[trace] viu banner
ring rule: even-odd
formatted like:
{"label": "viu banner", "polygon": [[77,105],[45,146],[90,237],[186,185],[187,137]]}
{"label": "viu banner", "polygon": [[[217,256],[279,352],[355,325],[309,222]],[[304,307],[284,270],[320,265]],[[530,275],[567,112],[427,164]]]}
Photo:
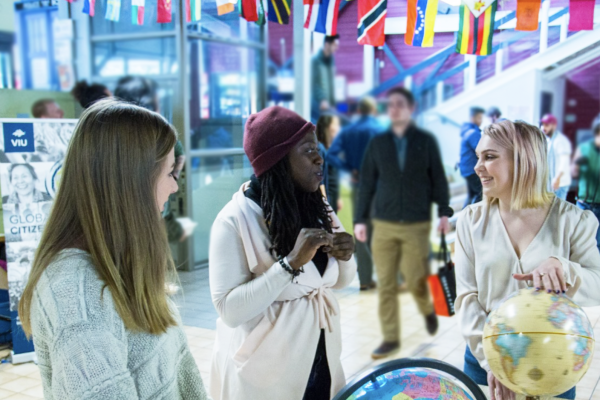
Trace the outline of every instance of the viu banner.
{"label": "viu banner", "polygon": [[53,200],[60,180],[61,169],[77,120],[35,119],[0,119],[0,180],[6,249],[13,345],[12,362],[17,363],[32,361],[35,357],[33,342],[27,340],[21,326],[18,314],[18,304],[28,279],[36,250],[51,209]]}

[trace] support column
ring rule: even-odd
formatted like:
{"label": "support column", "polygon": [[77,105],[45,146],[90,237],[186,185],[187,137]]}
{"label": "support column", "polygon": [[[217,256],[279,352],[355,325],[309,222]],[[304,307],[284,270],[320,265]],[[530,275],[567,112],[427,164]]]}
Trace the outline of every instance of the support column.
{"label": "support column", "polygon": [[546,51],[548,46],[548,36],[549,20],[550,0],[545,0],[542,4],[541,11],[541,15],[540,17],[541,21],[540,38],[540,42],[539,53],[542,53]]}
{"label": "support column", "polygon": [[293,4],[293,17],[294,63],[294,76],[295,80],[294,97],[294,110],[305,119],[310,120],[310,96],[311,92],[310,67],[310,31],[304,29],[304,19],[301,17],[304,16],[304,6],[302,1],[295,1]]}
{"label": "support column", "polygon": [[495,75],[497,75],[501,73],[503,69],[504,49],[505,48],[501,48],[496,52],[495,69]]}
{"label": "support column", "polygon": [[473,55],[465,55],[465,59],[469,64],[468,68],[465,69],[465,88],[466,90],[474,88],[476,86],[477,70],[477,57],[479,56]]}
{"label": "support column", "polygon": [[560,32],[560,43],[564,42],[567,38],[568,32],[569,14],[567,14],[561,17]]}
{"label": "support column", "polygon": [[369,91],[373,89],[375,84],[375,47],[368,45],[363,45],[363,80],[365,87],[365,91]]}
{"label": "support column", "polygon": [[[173,103],[173,124],[177,130],[183,137],[183,145],[186,153],[185,170],[182,174],[179,181],[179,190],[176,200],[170,204],[176,216],[192,215],[193,195],[191,181],[191,174],[192,168],[191,159],[188,155],[191,148],[190,119],[190,92],[189,88],[190,78],[187,73],[188,69],[190,53],[183,2],[176,2],[177,11],[174,19],[176,32],[175,39],[178,78],[177,84],[174,88]],[[176,265],[187,271],[193,270],[195,266],[195,255],[191,238],[178,244],[173,248]]]}
{"label": "support column", "polygon": [[444,100],[444,83],[443,81],[439,81],[436,85],[436,105],[440,105]]}

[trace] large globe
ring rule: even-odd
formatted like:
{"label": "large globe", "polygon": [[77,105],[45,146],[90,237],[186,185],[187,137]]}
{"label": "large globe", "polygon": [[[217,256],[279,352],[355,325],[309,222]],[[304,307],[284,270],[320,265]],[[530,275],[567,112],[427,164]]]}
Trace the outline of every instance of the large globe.
{"label": "large globe", "polygon": [[495,377],[513,392],[530,396],[556,396],[569,390],[579,382],[590,367],[595,344],[592,327],[584,311],[567,296],[552,294],[531,289],[523,289],[506,298],[498,308],[488,315],[483,334],[483,344],[485,356]]}
{"label": "large globe", "polygon": [[413,400],[417,399],[422,400],[473,400],[473,397],[460,387],[456,381],[431,369],[421,368],[407,368],[389,372],[383,375],[379,376],[373,381],[367,383],[346,399],[351,400]]}

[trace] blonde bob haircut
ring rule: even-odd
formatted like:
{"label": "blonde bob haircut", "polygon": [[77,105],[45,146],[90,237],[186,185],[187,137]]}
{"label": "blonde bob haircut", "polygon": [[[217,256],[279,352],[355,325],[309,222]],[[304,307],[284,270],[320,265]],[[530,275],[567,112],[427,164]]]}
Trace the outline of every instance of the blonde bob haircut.
{"label": "blonde bob haircut", "polygon": [[[488,136],[502,147],[508,150],[512,154],[514,165],[511,205],[511,210],[519,210],[533,208],[539,208],[550,203],[554,195],[548,191],[548,182],[549,176],[547,160],[547,148],[546,137],[539,128],[530,124],[520,121],[513,122],[505,120],[486,127],[483,134]],[[488,205],[497,202],[497,198],[487,197]]]}
{"label": "blonde bob haircut", "polygon": [[45,270],[64,249],[77,248],[87,251],[99,277],[105,285],[103,295],[108,291],[125,326],[129,330],[159,334],[176,324],[167,295],[167,282],[174,270],[165,228],[157,202],[156,191],[160,175],[169,154],[176,144],[177,136],[175,129],[159,114],[128,103],[108,99],[97,102],[83,113],[76,127],[64,162],[60,184],[52,209],[36,253],[29,279],[19,305],[19,313],[25,333],[31,335],[31,312],[36,286]]}

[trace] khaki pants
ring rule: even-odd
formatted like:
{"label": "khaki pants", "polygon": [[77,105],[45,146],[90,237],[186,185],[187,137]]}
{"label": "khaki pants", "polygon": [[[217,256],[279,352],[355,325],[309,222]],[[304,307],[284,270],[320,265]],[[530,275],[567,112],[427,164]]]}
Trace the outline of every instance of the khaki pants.
{"label": "khaki pants", "polygon": [[372,244],[373,258],[378,279],[379,315],[383,336],[385,342],[395,342],[400,340],[400,324],[397,275],[400,271],[422,314],[428,315],[434,312],[430,297],[427,281],[429,274],[428,266],[430,222],[414,223],[397,223],[378,220],[373,220],[374,229]]}

